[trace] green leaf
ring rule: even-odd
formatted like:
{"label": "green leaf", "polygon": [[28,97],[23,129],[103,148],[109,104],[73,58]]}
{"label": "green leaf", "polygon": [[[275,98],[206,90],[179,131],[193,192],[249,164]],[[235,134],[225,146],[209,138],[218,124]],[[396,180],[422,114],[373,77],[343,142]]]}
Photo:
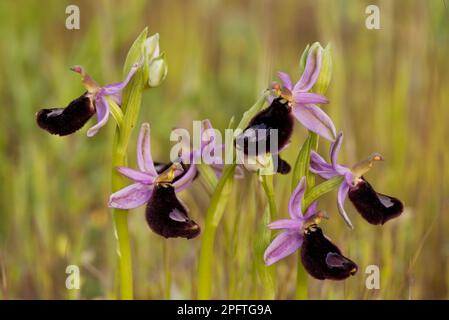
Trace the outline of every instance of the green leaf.
{"label": "green leaf", "polygon": [[124,76],[126,76],[131,68],[133,64],[143,62],[145,41],[147,37],[148,32],[148,28],[146,27],[140,34],[136,39],[129,50],[126,58],[124,66],[123,71]]}
{"label": "green leaf", "polygon": [[317,185],[312,188],[307,192],[306,192],[303,203],[303,209],[305,209],[309,207],[312,203],[325,194],[335,189],[342,183],[344,178],[341,176],[336,176]]}
{"label": "green leaf", "polygon": [[241,129],[241,130],[245,129],[251,120],[258,112],[262,110],[264,105],[266,101],[266,98],[269,92],[267,91],[259,98],[253,106],[244,113],[240,122],[236,130]]}
{"label": "green leaf", "polygon": [[258,276],[262,284],[263,290],[263,299],[274,299],[275,297],[276,286],[275,285],[275,265],[267,266],[265,265],[263,256],[266,249],[269,245],[271,241],[272,232],[267,226],[271,220],[270,215],[271,217],[269,206],[267,206],[265,210],[256,232],[257,236],[257,240],[254,245],[255,265]]}
{"label": "green leaf", "polygon": [[[307,161],[307,169],[306,173],[307,181],[307,190],[315,185],[315,174],[314,174],[309,170],[310,164],[310,152],[309,154],[309,158]],[[316,151],[318,147],[319,137],[316,133],[312,132],[309,131],[310,143],[310,151]]]}
{"label": "green leaf", "polygon": [[309,133],[308,137],[307,137],[302,146],[298,154],[294,167],[292,175],[292,180],[291,189],[294,190],[299,182],[303,176],[307,176],[309,165],[310,160],[310,156],[312,137],[312,133]]}
{"label": "green leaf", "polygon": [[226,165],[221,179],[219,181],[212,197],[210,205],[207,214],[211,213],[212,219],[212,226],[217,227],[220,222],[231,193],[233,184],[233,178],[235,170],[236,164],[232,164],[230,165]]}
{"label": "green leaf", "polygon": [[215,189],[216,186],[218,182],[218,180],[213,169],[208,165],[202,163],[197,165],[198,170],[200,174],[201,179],[205,182],[207,189],[212,193]]}
{"label": "green leaf", "polygon": [[119,105],[112,99],[108,96],[107,95],[106,99],[109,105],[111,114],[116,122],[119,129],[119,131],[122,127],[123,123],[123,118],[124,116],[122,111]]}

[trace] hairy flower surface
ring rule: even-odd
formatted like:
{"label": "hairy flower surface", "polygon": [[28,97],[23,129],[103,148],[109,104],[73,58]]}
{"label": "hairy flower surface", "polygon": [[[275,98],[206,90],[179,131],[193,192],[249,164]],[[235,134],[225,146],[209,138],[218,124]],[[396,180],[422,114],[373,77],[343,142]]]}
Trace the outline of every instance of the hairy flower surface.
{"label": "hairy flower surface", "polygon": [[180,237],[190,239],[199,235],[200,231],[199,225],[189,218],[187,209],[176,196],[175,189],[171,183],[163,182],[157,182],[153,190],[152,195],[146,206],[146,219],[149,226],[154,232],[166,238],[171,238]]}
{"label": "hairy flower surface", "polygon": [[371,224],[383,224],[389,220],[399,216],[403,210],[403,204],[399,199],[376,192],[362,175],[370,170],[374,163],[383,160],[382,156],[376,153],[372,154],[369,158],[358,163],[351,168],[338,164],[337,160],[343,138],[343,134],[339,133],[335,142],[331,143],[329,154],[332,163],[328,163],[317,153],[312,151],[311,155],[310,170],[325,179],[330,179],[337,176],[342,176],[344,179],[339,188],[337,201],[339,212],[347,224],[352,228],[352,224],[344,208],[344,203],[348,194],[351,201],[354,205],[359,213]]}
{"label": "hairy flower surface", "polygon": [[322,229],[315,225],[313,225],[305,230],[304,238],[301,250],[301,261],[308,273],[315,278],[321,280],[327,279],[334,280],[343,280],[356,273],[358,269],[357,265],[353,261],[342,255],[340,249],[334,244],[323,234]]}
{"label": "hairy flower surface", "polygon": [[136,63],[130,70],[124,81],[118,83],[106,85],[102,87],[97,84],[85,71],[83,67],[77,66],[70,69],[82,75],[82,81],[87,90],[83,95],[73,101],[65,108],[60,108],[42,109],[36,113],[36,120],[39,126],[50,133],[62,136],[71,134],[82,128],[89,119],[96,113],[97,115],[97,124],[90,128],[86,134],[90,137],[94,136],[98,131],[102,127],[107,123],[110,111],[110,107],[107,98],[110,97],[113,101],[119,105],[121,104],[121,97],[122,91],[131,79],[139,67]]}

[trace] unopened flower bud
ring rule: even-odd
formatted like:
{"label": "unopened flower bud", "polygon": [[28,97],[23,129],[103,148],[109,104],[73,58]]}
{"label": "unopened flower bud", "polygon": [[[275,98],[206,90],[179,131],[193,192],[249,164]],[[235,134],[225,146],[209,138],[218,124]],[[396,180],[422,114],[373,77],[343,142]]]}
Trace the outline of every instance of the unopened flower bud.
{"label": "unopened flower bud", "polygon": [[145,49],[145,57],[149,64],[153,60],[160,56],[159,39],[159,34],[157,33],[145,39],[145,45],[144,43]]}
{"label": "unopened flower bud", "polygon": [[161,54],[160,56],[152,60],[149,66],[148,86],[151,87],[156,87],[160,85],[165,79],[167,75],[168,70],[166,61],[165,60],[164,54]]}

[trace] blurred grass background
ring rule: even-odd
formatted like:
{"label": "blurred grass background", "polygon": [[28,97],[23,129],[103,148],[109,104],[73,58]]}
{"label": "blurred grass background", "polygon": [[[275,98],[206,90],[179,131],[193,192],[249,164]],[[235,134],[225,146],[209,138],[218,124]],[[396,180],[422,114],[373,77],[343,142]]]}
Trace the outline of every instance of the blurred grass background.
{"label": "blurred grass background", "polygon": [[[86,128],[74,135],[63,138],[48,135],[35,125],[34,114],[39,108],[65,105],[83,92],[79,77],[67,68],[80,63],[102,84],[119,81],[126,52],[136,36],[147,24],[151,33],[160,32],[162,49],[167,53],[170,74],[163,86],[145,93],[140,119],[151,123],[153,156],[156,160],[169,160],[169,131],[176,126],[191,128],[191,120],[210,118],[215,127],[224,130],[231,116],[240,117],[274,78],[276,70],[284,70],[297,77],[299,56],[306,44],[319,41],[324,45],[331,41],[333,49],[334,73],[328,95],[332,103],[325,107],[345,136],[341,159],[349,165],[377,150],[388,160],[371,171],[367,177],[377,190],[401,198],[407,207],[403,216],[380,227],[371,226],[361,219],[348,201],[347,208],[356,227],[354,231],[348,230],[338,216],[335,204],[336,193],[328,194],[320,205],[332,215],[324,224],[325,231],[360,267],[358,274],[344,282],[309,280],[309,296],[315,299],[394,299],[449,298],[449,156],[448,95],[449,11],[441,0],[389,1],[322,0],[318,1],[219,0],[163,1],[88,1],[0,1],[0,94],[3,110],[0,121],[0,298],[84,298],[114,298],[115,248],[110,212],[106,206],[110,185],[110,167],[113,126],[111,122],[93,139],[85,137]],[[265,205],[264,196],[254,176],[236,183],[233,200],[227,207],[216,245],[213,284],[215,298],[262,298],[264,293],[256,273],[256,230],[260,226]],[[163,240],[151,232],[144,222],[144,209],[140,208],[130,213],[136,298],[162,298],[164,294]],[[196,271],[200,237],[193,240],[171,239],[172,298],[194,298],[196,294]],[[295,255],[277,264],[277,299],[294,298]],[[181,195],[191,210],[191,216],[202,225],[209,197],[200,180],[193,188]],[[275,178],[280,217],[287,217],[290,176]],[[80,5],[82,29],[73,31],[65,29],[65,7],[70,4]],[[81,290],[66,290],[65,285],[65,267],[71,263],[81,267]],[[364,269],[373,263],[381,269],[381,290],[366,290]],[[365,9],[368,4],[378,4],[381,12],[381,30],[366,30]],[[291,146],[284,154],[292,163],[307,132],[297,124]],[[321,142],[320,150],[327,154],[328,144]],[[135,163],[133,142],[129,162]]]}

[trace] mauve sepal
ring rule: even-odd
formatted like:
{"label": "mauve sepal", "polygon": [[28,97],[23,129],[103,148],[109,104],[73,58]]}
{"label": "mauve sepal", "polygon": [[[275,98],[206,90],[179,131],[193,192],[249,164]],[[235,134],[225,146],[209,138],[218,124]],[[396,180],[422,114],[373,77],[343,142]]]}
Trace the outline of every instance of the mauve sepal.
{"label": "mauve sepal", "polygon": [[146,219],[149,226],[155,233],[167,238],[173,238],[180,237],[190,239],[200,235],[200,229],[199,225],[189,218],[187,210],[176,196],[174,187],[171,184],[159,183],[155,185],[155,186],[151,197],[147,204],[146,211]]}
{"label": "mauve sepal", "polygon": [[348,196],[355,207],[365,220],[371,224],[378,225],[382,225],[388,221],[401,215],[403,211],[403,204],[399,199],[376,192],[368,182],[362,177],[356,185],[349,188]]}
{"label": "mauve sepal", "polygon": [[36,120],[39,127],[49,132],[49,133],[61,136],[65,136],[73,133],[82,128],[85,124],[95,113],[95,108],[94,103],[89,93],[86,93],[74,100],[65,108],[40,109],[36,114]]}
{"label": "mauve sepal", "polygon": [[303,243],[301,249],[301,260],[304,267],[309,274],[313,277],[320,280],[328,279],[333,280],[343,280],[356,273],[359,267],[354,262],[342,255],[341,250],[325,236],[320,228],[315,225],[311,226],[305,231]]}

